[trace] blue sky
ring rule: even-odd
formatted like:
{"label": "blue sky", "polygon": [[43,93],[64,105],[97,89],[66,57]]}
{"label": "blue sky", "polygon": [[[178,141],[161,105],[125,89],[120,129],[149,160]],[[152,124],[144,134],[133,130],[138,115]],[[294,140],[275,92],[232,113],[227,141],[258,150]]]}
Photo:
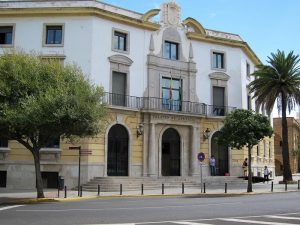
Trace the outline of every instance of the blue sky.
{"label": "blue sky", "polygon": [[[288,52],[292,50],[297,54],[300,54],[300,0],[222,0],[178,0],[176,1],[181,7],[181,19],[188,17],[192,17],[200,22],[204,28],[212,29],[222,31],[239,34],[250,46],[264,64],[266,63],[267,57],[278,49]],[[167,1],[161,0],[104,0],[104,2],[125,8],[142,13],[154,8],[159,8],[160,4]]]}

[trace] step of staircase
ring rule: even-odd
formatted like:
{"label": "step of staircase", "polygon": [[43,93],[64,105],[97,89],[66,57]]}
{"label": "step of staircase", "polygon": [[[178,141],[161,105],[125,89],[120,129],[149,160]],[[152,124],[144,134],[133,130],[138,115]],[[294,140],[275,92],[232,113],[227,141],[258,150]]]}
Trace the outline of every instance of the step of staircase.
{"label": "step of staircase", "polygon": [[[187,188],[200,188],[200,177],[95,177],[83,185],[83,191],[92,191],[97,192],[98,188],[98,185],[100,185],[101,192],[113,192],[120,191],[120,184],[122,184],[123,191],[141,190],[142,183],[144,190],[148,190],[161,189],[163,183],[165,188],[181,188],[183,182],[186,189]],[[223,177],[214,176],[216,177],[204,177],[203,180],[207,187],[219,188],[223,188],[225,184],[243,187],[248,182],[237,177],[227,176],[228,177],[221,176]]]}

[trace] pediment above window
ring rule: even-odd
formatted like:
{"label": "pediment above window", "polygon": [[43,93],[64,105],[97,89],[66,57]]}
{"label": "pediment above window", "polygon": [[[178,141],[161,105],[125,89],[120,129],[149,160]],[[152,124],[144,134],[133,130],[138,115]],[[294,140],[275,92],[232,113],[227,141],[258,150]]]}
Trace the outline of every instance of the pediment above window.
{"label": "pediment above window", "polygon": [[228,81],[230,78],[230,76],[225,73],[221,72],[214,72],[210,74],[209,73],[209,78],[212,79],[217,80],[221,80]]}
{"label": "pediment above window", "polygon": [[125,56],[121,55],[115,55],[108,57],[108,58],[111,63],[123,64],[128,66],[132,66],[130,65],[134,62],[131,59]]}

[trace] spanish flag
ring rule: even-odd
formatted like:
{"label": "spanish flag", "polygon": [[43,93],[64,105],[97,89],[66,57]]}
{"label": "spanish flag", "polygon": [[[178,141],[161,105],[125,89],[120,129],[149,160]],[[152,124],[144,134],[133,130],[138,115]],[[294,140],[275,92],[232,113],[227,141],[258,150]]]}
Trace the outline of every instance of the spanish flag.
{"label": "spanish flag", "polygon": [[170,87],[169,92],[170,90],[169,97],[170,101],[172,98],[172,79],[171,77],[170,83]]}

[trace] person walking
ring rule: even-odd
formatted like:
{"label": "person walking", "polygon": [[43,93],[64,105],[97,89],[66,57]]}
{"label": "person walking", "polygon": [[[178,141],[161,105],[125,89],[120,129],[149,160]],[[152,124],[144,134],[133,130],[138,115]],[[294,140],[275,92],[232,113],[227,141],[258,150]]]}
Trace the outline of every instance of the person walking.
{"label": "person walking", "polygon": [[265,183],[266,180],[268,183],[269,179],[269,171],[266,165],[264,168],[264,179],[263,183]]}
{"label": "person walking", "polygon": [[214,157],[214,155],[212,155],[209,161],[210,166],[211,176],[216,176],[216,161]]}
{"label": "person walking", "polygon": [[245,178],[247,175],[247,170],[248,164],[247,160],[248,160],[246,157],[242,165],[244,176]]}

